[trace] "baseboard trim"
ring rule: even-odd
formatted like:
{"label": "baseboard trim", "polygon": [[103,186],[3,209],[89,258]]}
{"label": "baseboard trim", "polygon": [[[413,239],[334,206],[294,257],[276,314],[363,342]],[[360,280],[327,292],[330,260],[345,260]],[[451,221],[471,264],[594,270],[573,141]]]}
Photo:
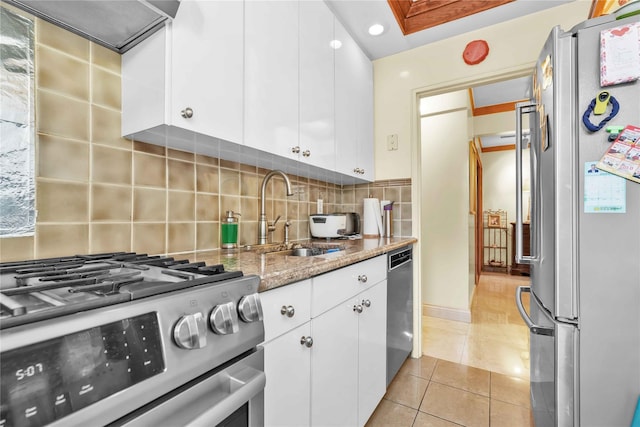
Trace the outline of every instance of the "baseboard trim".
{"label": "baseboard trim", "polygon": [[450,320],[463,322],[467,323],[471,323],[471,313],[469,309],[466,310],[453,308],[429,305],[430,304],[423,304],[423,315],[433,317]]}

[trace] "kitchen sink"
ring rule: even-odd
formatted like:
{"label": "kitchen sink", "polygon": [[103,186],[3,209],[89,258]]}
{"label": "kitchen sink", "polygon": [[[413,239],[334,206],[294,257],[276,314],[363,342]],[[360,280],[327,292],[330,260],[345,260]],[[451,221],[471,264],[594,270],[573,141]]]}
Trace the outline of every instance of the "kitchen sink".
{"label": "kitchen sink", "polygon": [[307,246],[303,246],[295,247],[291,249],[271,251],[266,253],[268,255],[280,255],[289,256],[304,257],[315,256],[342,251],[345,249],[343,245],[311,245]]}
{"label": "kitchen sink", "polygon": [[301,248],[291,249],[291,255],[294,256],[313,256],[321,254],[323,252],[318,248]]}

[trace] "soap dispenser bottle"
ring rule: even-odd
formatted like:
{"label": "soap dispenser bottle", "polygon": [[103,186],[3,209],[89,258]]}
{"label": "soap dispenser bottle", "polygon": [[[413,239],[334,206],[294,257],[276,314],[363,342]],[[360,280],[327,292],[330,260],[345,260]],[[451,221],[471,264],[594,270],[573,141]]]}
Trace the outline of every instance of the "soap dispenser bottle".
{"label": "soap dispenser bottle", "polygon": [[224,249],[230,249],[237,248],[238,236],[238,228],[239,222],[237,217],[241,214],[230,210],[226,212],[226,216],[221,223],[221,247]]}

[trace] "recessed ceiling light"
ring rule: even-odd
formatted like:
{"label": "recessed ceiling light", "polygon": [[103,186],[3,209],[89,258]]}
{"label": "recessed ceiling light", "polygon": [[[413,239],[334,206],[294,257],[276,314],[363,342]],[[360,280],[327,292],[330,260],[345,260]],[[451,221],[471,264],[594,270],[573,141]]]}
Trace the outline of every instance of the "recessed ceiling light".
{"label": "recessed ceiling light", "polygon": [[384,26],[380,24],[374,24],[370,26],[368,31],[370,35],[375,36],[377,36],[383,33],[384,31]]}
{"label": "recessed ceiling light", "polygon": [[339,40],[335,39],[329,42],[330,46],[330,47],[337,50],[337,49],[341,48],[342,44],[343,43]]}

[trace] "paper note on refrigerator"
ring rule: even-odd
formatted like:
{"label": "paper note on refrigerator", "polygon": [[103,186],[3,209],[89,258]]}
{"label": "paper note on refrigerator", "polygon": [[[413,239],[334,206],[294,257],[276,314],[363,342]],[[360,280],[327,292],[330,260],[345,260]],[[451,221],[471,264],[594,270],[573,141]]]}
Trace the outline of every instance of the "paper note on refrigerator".
{"label": "paper note on refrigerator", "polygon": [[600,83],[603,87],[637,80],[640,76],[640,23],[637,22],[601,31],[600,36],[600,55],[601,59],[600,70]]}
{"label": "paper note on refrigerator", "polygon": [[628,125],[621,131],[616,139],[609,147],[597,165],[598,168],[635,182],[640,183],[640,127]]}
{"label": "paper note on refrigerator", "polygon": [[596,161],[584,163],[584,213],[626,213],[626,182],[624,179],[600,169],[596,166]]}

